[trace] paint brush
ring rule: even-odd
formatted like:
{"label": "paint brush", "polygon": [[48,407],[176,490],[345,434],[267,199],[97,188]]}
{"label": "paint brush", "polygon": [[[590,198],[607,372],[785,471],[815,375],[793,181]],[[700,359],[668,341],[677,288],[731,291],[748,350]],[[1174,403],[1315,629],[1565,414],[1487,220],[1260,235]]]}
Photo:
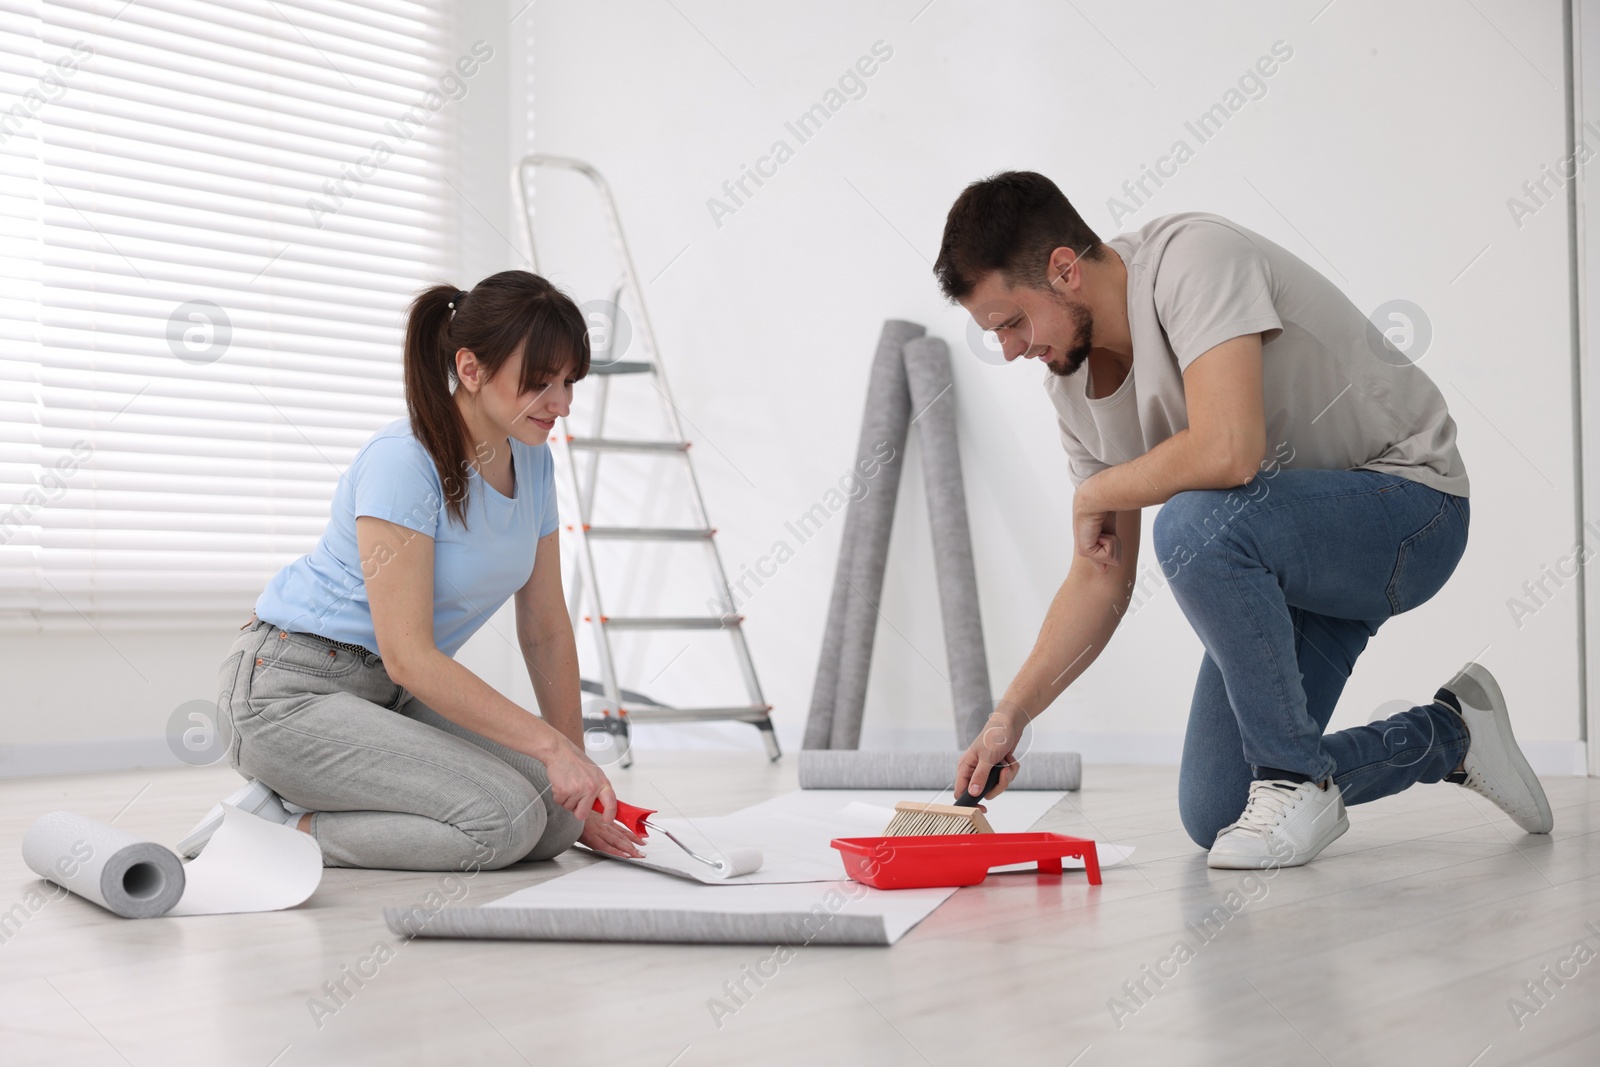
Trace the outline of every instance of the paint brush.
{"label": "paint brush", "polygon": [[997,763],[991,770],[982,793],[976,796],[965,790],[951,804],[903,801],[896,804],[896,814],[884,831],[882,836],[905,836],[942,835],[995,832],[977,806],[984,795],[994,789],[999,782],[1003,767]]}

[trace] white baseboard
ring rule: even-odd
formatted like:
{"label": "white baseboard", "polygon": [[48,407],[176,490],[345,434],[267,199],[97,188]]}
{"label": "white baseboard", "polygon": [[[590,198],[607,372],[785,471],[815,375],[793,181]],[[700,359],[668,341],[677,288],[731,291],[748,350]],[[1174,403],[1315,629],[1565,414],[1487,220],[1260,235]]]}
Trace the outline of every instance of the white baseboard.
{"label": "white baseboard", "polygon": [[46,775],[179,767],[185,765],[173,755],[164,736],[69,741],[8,743],[0,745],[0,779]]}
{"label": "white baseboard", "polygon": [[1585,742],[1576,740],[1521,740],[1519,744],[1535,773],[1542,776],[1587,776],[1587,747]]}
{"label": "white baseboard", "polygon": [[[1119,733],[1115,731],[1078,731],[1074,729],[1041,729],[1032,739],[1032,747],[1043,752],[1077,752],[1085,763],[1127,763],[1150,766],[1177,766],[1185,746],[1182,733]],[[701,749],[746,750],[761,747],[754,730],[741,723],[683,723],[679,725],[634,726],[634,744],[640,749]],[[866,727],[861,730],[861,749],[903,750],[907,752],[937,752],[942,749],[955,750],[955,729],[931,726],[891,729]],[[1535,774],[1558,777],[1589,774],[1586,745],[1581,741],[1521,741],[1523,751]],[[800,748],[800,738],[778,729],[786,753]]]}
{"label": "white baseboard", "polygon": [[[1034,732],[1028,740],[1029,747],[1042,751],[1069,751],[1078,753],[1085,764],[1107,764],[1177,766],[1182,752],[1182,735],[1177,733],[1102,732],[1048,729]],[[930,728],[875,729],[863,728],[860,747],[864,749],[884,749],[929,750],[952,749],[955,744],[953,730]]]}
{"label": "white baseboard", "polygon": [[[0,779],[90,772],[179,767],[185,765],[173,756],[164,737],[137,737],[96,740],[0,744]],[[1075,751],[1086,764],[1118,764],[1177,766],[1182,750],[1181,733],[1041,731],[1031,744],[1040,751]],[[759,732],[743,723],[651,725],[635,729],[636,749],[679,749],[760,751]],[[1587,774],[1586,744],[1576,740],[1525,740],[1520,744],[1534,771],[1541,776],[1583,776]],[[954,748],[954,734],[947,729],[909,728],[896,730],[864,729],[861,748],[935,751]],[[783,737],[785,751],[791,753],[800,748],[798,738]]]}

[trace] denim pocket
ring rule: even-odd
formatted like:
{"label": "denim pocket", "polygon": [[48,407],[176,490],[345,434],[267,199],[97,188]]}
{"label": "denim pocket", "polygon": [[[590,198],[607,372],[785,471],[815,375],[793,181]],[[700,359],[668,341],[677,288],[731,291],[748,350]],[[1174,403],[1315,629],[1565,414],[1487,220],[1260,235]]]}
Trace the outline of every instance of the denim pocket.
{"label": "denim pocket", "polygon": [[1398,549],[1396,563],[1386,590],[1392,613],[1399,614],[1423,604],[1439,591],[1451,575],[1464,552],[1466,541],[1466,525],[1462,509],[1449,494],[1439,493],[1439,509],[1423,527],[1403,540]]}
{"label": "denim pocket", "polygon": [[257,667],[261,670],[276,668],[322,678],[335,678],[351,674],[362,665],[363,658],[346,650],[342,650],[309,636],[279,631],[279,636],[269,638],[263,647]]}

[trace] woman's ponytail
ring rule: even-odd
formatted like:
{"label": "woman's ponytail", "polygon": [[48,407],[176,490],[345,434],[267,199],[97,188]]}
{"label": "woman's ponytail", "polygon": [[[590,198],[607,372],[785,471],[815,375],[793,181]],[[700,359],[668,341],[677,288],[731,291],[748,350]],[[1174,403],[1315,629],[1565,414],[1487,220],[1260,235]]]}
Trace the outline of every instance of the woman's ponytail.
{"label": "woman's ponytail", "polygon": [[453,398],[456,346],[451,336],[452,305],[460,291],[453,285],[436,285],[417,295],[410,308],[404,348],[404,381],[407,406],[413,433],[433,457],[443,483],[446,507],[465,526],[465,509],[468,485],[464,476],[468,468],[466,425]]}

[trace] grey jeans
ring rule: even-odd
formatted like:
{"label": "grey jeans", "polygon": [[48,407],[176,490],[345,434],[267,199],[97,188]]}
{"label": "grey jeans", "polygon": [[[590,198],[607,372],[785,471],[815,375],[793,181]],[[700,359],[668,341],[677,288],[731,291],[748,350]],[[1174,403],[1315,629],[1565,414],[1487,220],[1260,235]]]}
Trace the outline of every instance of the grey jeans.
{"label": "grey jeans", "polygon": [[313,635],[285,631],[253,617],[227,654],[220,671],[218,707],[228,714],[233,730],[228,762],[248,778],[258,778],[288,801],[316,812],[309,828],[322,849],[325,866],[419,870],[499,869],[522,860],[549,860],[575,843],[583,824],[552,799],[544,765],[444,718],[391,679],[377,655]]}

